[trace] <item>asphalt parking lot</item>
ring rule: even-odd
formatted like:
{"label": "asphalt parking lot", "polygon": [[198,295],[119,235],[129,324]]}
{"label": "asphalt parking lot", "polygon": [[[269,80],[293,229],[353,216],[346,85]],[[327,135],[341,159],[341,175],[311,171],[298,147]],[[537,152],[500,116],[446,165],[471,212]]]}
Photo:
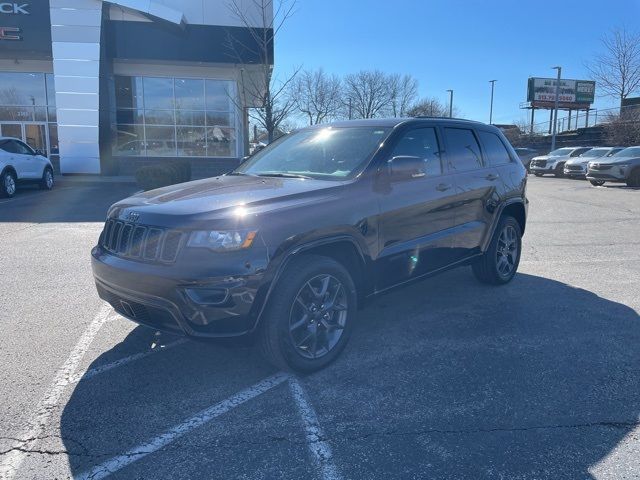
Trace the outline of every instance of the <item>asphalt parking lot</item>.
{"label": "asphalt parking lot", "polygon": [[0,478],[100,478],[349,479],[390,478],[607,479],[640,478],[640,191],[620,186],[592,187],[585,181],[529,177],[530,214],[519,273],[510,285],[495,288],[477,284],[468,268],[452,271],[378,298],[361,311],[352,341],[336,363],[313,376],[294,378],[273,370],[249,347],[235,347],[186,341],[139,327],[115,314],[98,299],[91,277],[89,253],[99,234],[107,205],[136,189],[127,185],[62,187],[50,192],[22,191],[12,200],[0,200],[0,306],[3,313],[0,342]]}

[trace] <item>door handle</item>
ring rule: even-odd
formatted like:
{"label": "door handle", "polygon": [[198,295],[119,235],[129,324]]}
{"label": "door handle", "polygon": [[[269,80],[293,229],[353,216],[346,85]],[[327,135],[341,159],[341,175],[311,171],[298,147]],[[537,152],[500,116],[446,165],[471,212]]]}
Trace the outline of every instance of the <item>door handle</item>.
{"label": "door handle", "polygon": [[490,181],[494,181],[498,179],[499,177],[499,175],[494,174],[490,174],[485,177],[485,178]]}
{"label": "door handle", "polygon": [[440,183],[435,187],[436,189],[437,190],[442,192],[450,189],[453,186],[450,184]]}

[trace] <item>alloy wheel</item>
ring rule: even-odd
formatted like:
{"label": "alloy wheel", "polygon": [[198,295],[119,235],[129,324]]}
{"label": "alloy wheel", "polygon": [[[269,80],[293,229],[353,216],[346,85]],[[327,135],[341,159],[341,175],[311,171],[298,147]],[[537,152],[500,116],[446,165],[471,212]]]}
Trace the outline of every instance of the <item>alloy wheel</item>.
{"label": "alloy wheel", "polygon": [[54,181],[52,172],[51,171],[47,169],[45,173],[45,180],[47,187],[47,188],[51,189],[53,186]]}
{"label": "alloy wheel", "polygon": [[14,195],[16,191],[16,185],[14,177],[10,174],[6,174],[5,177],[4,183],[6,193],[10,196]]}
{"label": "alloy wheel", "polygon": [[511,225],[507,225],[501,232],[498,238],[496,254],[496,266],[499,274],[503,277],[508,277],[516,267],[516,263],[518,258],[518,249],[519,247],[516,229]]}
{"label": "alloy wheel", "polygon": [[341,338],[346,325],[348,309],[348,299],[347,292],[343,284],[334,276],[327,274],[322,274],[314,277],[305,283],[299,291],[292,305],[289,318],[289,335],[298,354],[309,359],[316,359],[325,356],[334,348]]}

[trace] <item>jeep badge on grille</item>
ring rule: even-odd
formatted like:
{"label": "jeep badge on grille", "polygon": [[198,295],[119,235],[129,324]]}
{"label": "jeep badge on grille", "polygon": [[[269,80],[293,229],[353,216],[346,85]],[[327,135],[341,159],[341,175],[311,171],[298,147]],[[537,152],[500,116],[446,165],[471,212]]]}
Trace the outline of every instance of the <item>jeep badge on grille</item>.
{"label": "jeep badge on grille", "polygon": [[139,213],[134,211],[129,211],[125,217],[125,220],[129,221],[133,223],[137,222],[139,219],[140,215]]}

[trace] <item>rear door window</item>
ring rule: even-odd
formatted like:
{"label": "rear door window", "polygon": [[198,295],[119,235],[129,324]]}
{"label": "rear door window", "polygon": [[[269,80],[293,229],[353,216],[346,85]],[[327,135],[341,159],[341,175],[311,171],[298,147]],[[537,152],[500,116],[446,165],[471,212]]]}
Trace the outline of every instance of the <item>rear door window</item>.
{"label": "rear door window", "polygon": [[452,171],[457,172],[461,172],[475,170],[483,167],[480,147],[473,131],[469,129],[459,128],[444,128],[447,148],[447,155],[448,163]]}
{"label": "rear door window", "polygon": [[495,166],[507,164],[511,162],[510,156],[505,146],[501,140],[496,134],[489,132],[479,131],[479,136],[483,144],[485,151],[485,161],[491,166]]}

